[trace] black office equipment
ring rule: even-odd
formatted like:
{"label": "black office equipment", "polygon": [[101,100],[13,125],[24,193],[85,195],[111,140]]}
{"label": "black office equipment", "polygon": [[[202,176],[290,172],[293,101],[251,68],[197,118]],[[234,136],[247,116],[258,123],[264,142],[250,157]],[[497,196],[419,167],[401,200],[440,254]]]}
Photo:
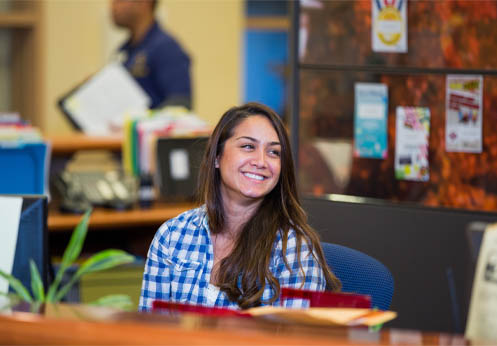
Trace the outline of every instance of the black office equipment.
{"label": "black office equipment", "polygon": [[158,161],[157,168],[159,187],[161,195],[166,201],[191,201],[195,196],[197,185],[197,179],[201,162],[206,146],[209,137],[194,137],[190,138],[159,138],[157,145],[157,159]]}
{"label": "black office equipment", "polygon": [[477,261],[483,238],[483,235],[489,223],[485,222],[478,221],[472,222],[467,226],[466,233],[471,258],[473,266],[476,266]]}
{"label": "black office equipment", "polygon": [[21,197],[23,198],[19,227],[12,273],[14,277],[18,278],[27,289],[31,290],[31,283],[29,262],[31,258],[36,264],[41,277],[45,286],[47,288],[49,268],[49,261],[47,223],[47,200],[46,196],[38,195],[26,195]]}
{"label": "black office equipment", "polygon": [[465,307],[469,312],[469,306],[471,298],[472,291],[474,278],[476,270],[477,263],[485,230],[490,224],[489,222],[475,221],[468,224],[466,228],[466,235],[467,251],[465,254],[465,258],[467,263],[466,276],[466,284],[463,299],[464,299],[463,303]]}
{"label": "black office equipment", "polygon": [[95,152],[88,152],[80,151],[68,162],[64,170],[60,174],[56,175],[52,178],[52,182],[57,191],[60,195],[61,202],[60,207],[62,211],[82,213],[92,207],[105,207],[119,209],[124,209],[132,207],[138,199],[137,183],[134,177],[124,174],[118,161],[113,157],[111,153],[105,151]]}

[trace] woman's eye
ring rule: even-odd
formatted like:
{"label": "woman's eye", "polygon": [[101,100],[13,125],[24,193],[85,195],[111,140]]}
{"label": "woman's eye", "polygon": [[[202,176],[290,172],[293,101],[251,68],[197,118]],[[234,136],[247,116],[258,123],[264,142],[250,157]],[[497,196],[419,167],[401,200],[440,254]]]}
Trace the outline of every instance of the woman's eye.
{"label": "woman's eye", "polygon": [[280,151],[278,150],[270,150],[270,155],[280,157],[281,155]]}
{"label": "woman's eye", "polygon": [[242,147],[240,148],[247,149],[252,149],[255,147],[251,144],[244,144],[240,146]]}

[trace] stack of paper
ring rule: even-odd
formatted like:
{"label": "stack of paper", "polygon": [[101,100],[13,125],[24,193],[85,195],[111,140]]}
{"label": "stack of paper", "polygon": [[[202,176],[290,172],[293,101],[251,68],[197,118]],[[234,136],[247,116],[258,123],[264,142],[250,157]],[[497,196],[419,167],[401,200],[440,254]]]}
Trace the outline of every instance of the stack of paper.
{"label": "stack of paper", "polygon": [[33,127],[25,122],[21,119],[18,113],[0,113],[0,142],[2,146],[9,146],[7,147],[16,146],[27,142],[32,143],[42,142],[42,137],[41,133],[37,128]]}
{"label": "stack of paper", "polygon": [[250,315],[279,320],[311,324],[350,326],[375,326],[392,320],[398,315],[392,311],[385,311],[368,309],[354,308],[321,308],[321,307],[302,309],[290,309],[282,307],[265,306],[250,309],[247,311]]}

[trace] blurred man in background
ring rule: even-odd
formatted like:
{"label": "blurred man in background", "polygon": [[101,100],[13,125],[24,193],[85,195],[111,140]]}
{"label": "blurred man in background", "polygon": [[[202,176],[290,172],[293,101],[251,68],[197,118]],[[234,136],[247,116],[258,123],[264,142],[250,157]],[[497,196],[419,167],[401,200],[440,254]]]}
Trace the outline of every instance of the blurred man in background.
{"label": "blurred man in background", "polygon": [[168,105],[181,105],[191,108],[190,58],[175,39],[161,28],[155,17],[154,13],[158,0],[112,0],[112,17],[115,25],[129,30],[129,38],[119,49],[120,60],[139,84],[151,98],[150,109],[158,108]]}

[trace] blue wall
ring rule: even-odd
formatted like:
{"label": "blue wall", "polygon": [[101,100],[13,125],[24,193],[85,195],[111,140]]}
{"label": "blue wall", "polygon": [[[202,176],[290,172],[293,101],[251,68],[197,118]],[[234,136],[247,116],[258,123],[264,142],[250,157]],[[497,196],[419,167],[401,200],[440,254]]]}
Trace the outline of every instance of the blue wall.
{"label": "blue wall", "polygon": [[245,32],[244,91],[244,102],[253,101],[264,103],[282,115],[285,109],[286,95],[286,77],[288,69],[288,35],[286,31],[282,31],[256,30],[252,29]]}

